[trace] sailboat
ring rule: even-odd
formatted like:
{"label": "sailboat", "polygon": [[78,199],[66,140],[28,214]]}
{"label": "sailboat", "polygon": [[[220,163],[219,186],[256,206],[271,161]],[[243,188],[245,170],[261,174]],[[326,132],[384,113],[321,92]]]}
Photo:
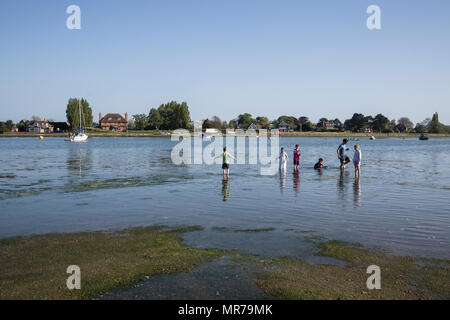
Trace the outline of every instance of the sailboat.
{"label": "sailboat", "polygon": [[80,119],[80,129],[76,131],[74,131],[75,134],[70,136],[69,139],[70,141],[75,142],[84,142],[88,140],[88,135],[84,133],[83,134],[82,123],[81,110],[80,97],[78,100],[79,111]]}

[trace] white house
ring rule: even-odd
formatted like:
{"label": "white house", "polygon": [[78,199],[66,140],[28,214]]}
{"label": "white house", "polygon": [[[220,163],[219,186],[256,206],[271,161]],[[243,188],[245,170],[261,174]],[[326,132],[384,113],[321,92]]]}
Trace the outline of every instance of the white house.
{"label": "white house", "polygon": [[27,125],[26,130],[27,132],[38,133],[53,133],[53,129],[54,129],[53,125],[50,124],[49,121],[45,120],[34,120]]}

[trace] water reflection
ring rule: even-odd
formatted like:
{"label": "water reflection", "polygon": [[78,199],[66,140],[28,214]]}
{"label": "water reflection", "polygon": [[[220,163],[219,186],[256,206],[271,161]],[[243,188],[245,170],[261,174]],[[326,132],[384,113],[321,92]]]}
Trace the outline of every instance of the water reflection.
{"label": "water reflection", "polygon": [[345,198],[346,192],[346,183],[348,179],[349,173],[341,170],[340,173],[337,185],[337,190],[338,194],[342,199]]}
{"label": "water reflection", "polygon": [[320,168],[318,169],[314,169],[314,171],[316,171],[319,176],[319,177],[323,175],[324,171],[325,170]]}
{"label": "water reflection", "polygon": [[355,207],[359,207],[360,206],[361,196],[361,188],[360,179],[358,176],[356,179],[355,177],[353,188],[354,186],[354,205]]}
{"label": "water reflection", "polygon": [[77,175],[81,178],[88,175],[87,174],[92,168],[92,157],[91,150],[87,146],[73,143],[73,146],[69,150],[68,157],[66,161],[67,166],[66,166],[69,171],[75,173],[71,175]]}
{"label": "water reflection", "polygon": [[287,184],[287,175],[285,170],[282,170],[279,172],[280,176],[280,189],[281,193],[282,193]]}
{"label": "water reflection", "polygon": [[293,173],[293,187],[296,194],[297,195],[299,191],[300,185],[300,179],[299,172],[297,171]]}
{"label": "water reflection", "polygon": [[222,181],[222,189],[223,201],[226,202],[230,194],[230,182],[229,178],[225,177],[224,177]]}

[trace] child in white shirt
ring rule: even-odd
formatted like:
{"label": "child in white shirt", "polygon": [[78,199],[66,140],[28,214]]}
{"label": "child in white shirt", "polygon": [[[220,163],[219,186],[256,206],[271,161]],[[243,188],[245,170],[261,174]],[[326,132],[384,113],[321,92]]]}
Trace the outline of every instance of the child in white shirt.
{"label": "child in white shirt", "polygon": [[285,153],[284,148],[281,148],[281,150],[279,158],[279,170],[285,172],[286,170],[286,165],[288,160],[288,156],[286,152]]}
{"label": "child in white shirt", "polygon": [[358,177],[359,179],[361,169],[360,169],[362,157],[361,149],[359,145],[355,145],[354,148],[355,150],[353,158],[353,162],[355,169],[355,177]]}

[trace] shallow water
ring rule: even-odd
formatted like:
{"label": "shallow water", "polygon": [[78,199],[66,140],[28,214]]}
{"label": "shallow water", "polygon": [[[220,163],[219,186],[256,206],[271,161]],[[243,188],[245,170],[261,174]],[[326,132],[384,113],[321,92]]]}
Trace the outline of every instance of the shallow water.
{"label": "shallow water", "polygon": [[[354,179],[352,166],[341,176],[336,157],[336,148],[341,139],[333,138],[282,138],[279,145],[286,147],[290,158],[294,144],[300,143],[302,151],[301,171],[298,176],[292,174],[289,162],[287,175],[262,176],[255,165],[231,165],[232,177],[223,182],[220,165],[174,166],[170,160],[170,150],[176,144],[167,138],[92,138],[86,143],[76,144],[67,142],[60,138],[47,138],[41,141],[34,138],[1,138],[0,145],[0,237],[58,232],[70,232],[100,230],[157,224],[172,225],[202,225],[206,230],[185,235],[185,244],[197,247],[216,247],[241,250],[256,255],[285,255],[308,256],[314,253],[314,243],[323,238],[351,241],[372,247],[382,247],[395,253],[427,257],[450,258],[450,139],[432,139],[428,141],[395,138],[358,141],[362,148],[363,157],[362,176],[359,182]],[[311,168],[320,155],[331,168],[320,173]],[[236,232],[236,229],[253,229],[257,228],[275,228],[266,232]]]}

